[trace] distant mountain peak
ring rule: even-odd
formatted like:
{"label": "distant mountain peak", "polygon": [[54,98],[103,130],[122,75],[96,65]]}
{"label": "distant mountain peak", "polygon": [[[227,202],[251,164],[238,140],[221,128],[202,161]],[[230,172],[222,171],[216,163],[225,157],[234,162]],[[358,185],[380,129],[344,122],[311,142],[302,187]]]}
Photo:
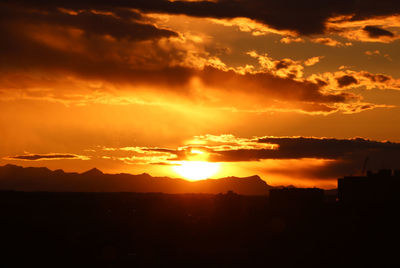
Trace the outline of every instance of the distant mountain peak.
{"label": "distant mountain peak", "polygon": [[7,163],[9,164],[7,164],[2,167],[19,167],[19,166],[11,164]]}
{"label": "distant mountain peak", "polygon": [[230,176],[228,177],[222,178],[220,179],[230,180],[234,180],[242,182],[255,182],[264,184],[268,185],[260,176],[256,175],[251,175],[253,176],[243,177]]}
{"label": "distant mountain peak", "polygon": [[253,176],[244,177],[243,179],[258,180],[262,180],[263,181],[260,176],[256,175],[251,175]]}
{"label": "distant mountain peak", "polygon": [[95,176],[104,175],[104,173],[98,169],[97,168],[93,168],[87,171],[82,173],[82,175],[88,175]]}
{"label": "distant mountain peak", "polygon": [[61,169],[56,169],[58,170],[54,170],[53,173],[53,174],[62,175],[60,174],[65,174],[65,172]]}
{"label": "distant mountain peak", "polygon": [[11,164],[7,164],[3,166],[3,168],[8,169],[13,169],[22,168],[22,167],[15,165]]}
{"label": "distant mountain peak", "polygon": [[237,177],[233,176],[217,179],[209,179],[192,182],[182,179],[166,177],[154,177],[146,173],[134,175],[130,174],[105,174],[97,168],[93,168],[83,173],[75,173],[65,172],[58,170],[51,171],[44,168],[37,168],[33,167],[27,168],[11,165],[0,166],[0,189],[13,190],[33,191],[92,192],[160,192],[173,194],[182,193],[206,193],[213,194],[224,193],[230,190],[238,194],[251,195],[267,195],[269,191],[273,187],[268,185],[263,179],[256,175],[245,177]]}

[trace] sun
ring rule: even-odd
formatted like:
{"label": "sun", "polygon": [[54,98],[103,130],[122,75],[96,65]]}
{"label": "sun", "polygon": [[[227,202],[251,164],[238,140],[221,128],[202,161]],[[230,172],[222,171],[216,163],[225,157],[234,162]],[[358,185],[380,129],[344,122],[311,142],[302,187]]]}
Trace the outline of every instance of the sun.
{"label": "sun", "polygon": [[218,172],[220,168],[220,164],[218,163],[203,161],[180,161],[177,166],[173,166],[173,170],[180,175],[186,178],[187,179],[194,181],[201,180],[208,178],[212,176]]}
{"label": "sun", "polygon": [[189,180],[194,181],[201,180],[209,178],[214,175],[219,171],[220,167],[220,163],[212,162],[207,161],[209,157],[209,153],[203,149],[190,147],[186,149],[186,161],[175,161],[174,164],[175,164],[172,168],[176,173]]}

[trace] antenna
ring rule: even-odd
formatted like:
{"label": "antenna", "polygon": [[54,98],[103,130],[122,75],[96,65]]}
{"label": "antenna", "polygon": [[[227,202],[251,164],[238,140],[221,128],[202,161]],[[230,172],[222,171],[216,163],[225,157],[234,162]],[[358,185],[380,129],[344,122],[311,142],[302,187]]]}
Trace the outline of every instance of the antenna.
{"label": "antenna", "polygon": [[369,160],[369,156],[367,156],[364,161],[361,173],[362,176],[364,176],[366,171],[367,165]]}

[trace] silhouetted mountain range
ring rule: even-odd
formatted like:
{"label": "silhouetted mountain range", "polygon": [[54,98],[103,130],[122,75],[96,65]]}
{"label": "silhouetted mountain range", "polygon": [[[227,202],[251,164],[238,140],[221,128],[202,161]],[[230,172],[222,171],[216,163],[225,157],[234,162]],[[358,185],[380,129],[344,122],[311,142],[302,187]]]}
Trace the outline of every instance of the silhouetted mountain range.
{"label": "silhouetted mountain range", "polygon": [[218,179],[209,179],[192,182],[182,179],[163,177],[154,177],[145,173],[137,175],[127,174],[123,173],[119,174],[105,174],[96,168],[87,171],[82,173],[67,173],[60,169],[52,171],[44,167],[30,167],[26,168],[19,166],[8,164],[4,166],[0,166],[0,190],[34,191],[71,192],[152,192],[175,193],[210,193],[214,194],[226,192],[231,190],[239,194],[248,195],[266,195],[272,187],[256,175],[242,178],[234,177],[229,177]]}

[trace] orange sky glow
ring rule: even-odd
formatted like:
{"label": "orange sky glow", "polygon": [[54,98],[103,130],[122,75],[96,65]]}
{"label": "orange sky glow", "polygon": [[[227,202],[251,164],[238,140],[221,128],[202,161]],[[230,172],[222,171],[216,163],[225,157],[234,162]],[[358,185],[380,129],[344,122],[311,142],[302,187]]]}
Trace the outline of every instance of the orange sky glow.
{"label": "orange sky glow", "polygon": [[96,167],[106,173],[148,173],[155,176],[166,176],[193,180],[234,176],[243,177],[257,174],[270,185],[292,185],[306,187],[335,188],[337,177],[360,174],[365,158],[369,158],[368,169],[375,170],[383,168],[400,169],[400,73],[399,64],[400,14],[396,12],[367,5],[353,9],[340,1],[343,7],[318,6],[312,11],[306,8],[274,4],[266,10],[264,1],[162,1],[117,1],[93,3],[84,1],[45,1],[36,5],[27,1],[6,1],[0,4],[0,32],[3,40],[0,45],[0,166],[9,163],[24,166],[45,166],[51,169],[80,172]]}

